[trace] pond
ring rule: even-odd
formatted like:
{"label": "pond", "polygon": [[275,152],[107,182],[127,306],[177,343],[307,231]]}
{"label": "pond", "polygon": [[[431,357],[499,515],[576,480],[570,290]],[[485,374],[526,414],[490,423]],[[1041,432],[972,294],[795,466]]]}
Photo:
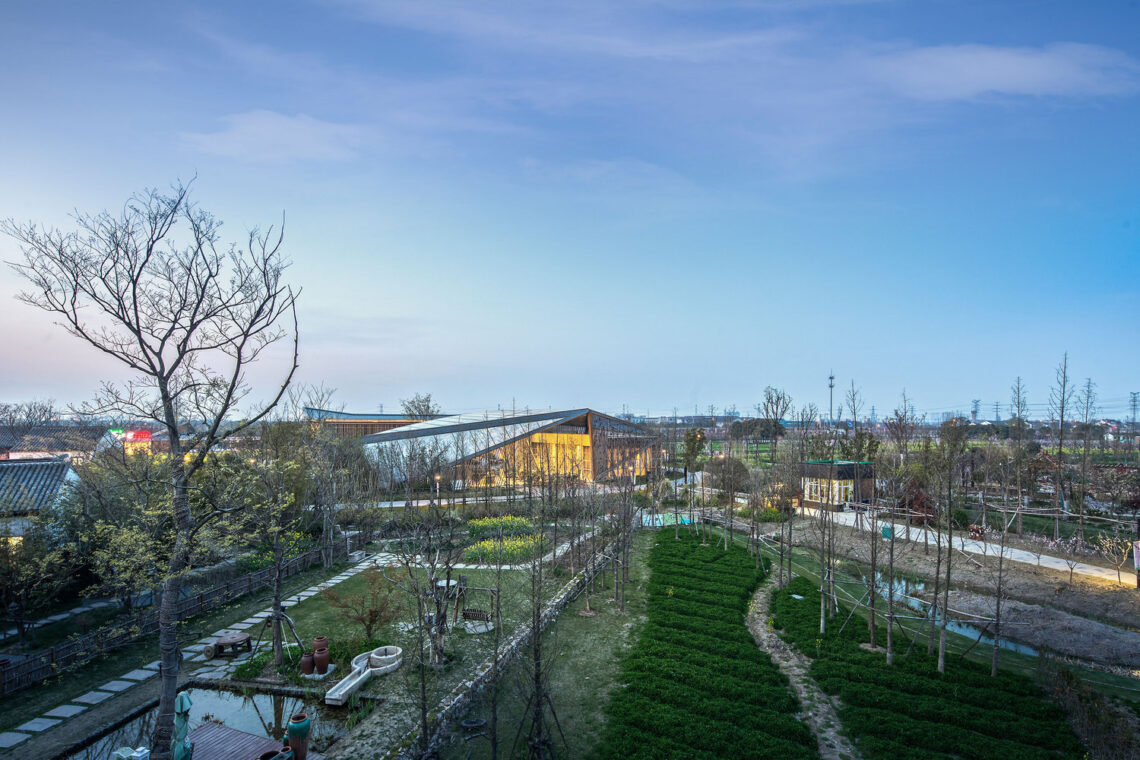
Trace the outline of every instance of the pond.
{"label": "pond", "polygon": [[[913,594],[927,590],[927,586],[925,582],[896,573],[893,585],[896,598],[918,612],[925,614],[931,605]],[[978,646],[993,646],[993,637],[983,632],[983,628],[949,618],[946,626],[948,631],[970,638],[971,640],[980,639]],[[998,643],[1000,648],[1033,656],[1037,655],[1036,649],[1009,639],[1003,636]],[[876,588],[884,600],[890,586],[887,573],[879,571],[876,575]],[[939,625],[942,617],[940,608],[936,614]],[[867,581],[867,575],[860,575],[864,586]]]}
{"label": "pond", "polygon": [[691,519],[685,516],[673,513],[664,513],[654,514],[642,513],[642,525],[648,527],[658,527],[671,526],[678,523],[683,524],[689,524]]}
{"label": "pond", "polygon": [[[210,720],[222,723],[229,727],[255,735],[281,740],[285,735],[285,728],[291,716],[299,712],[308,713],[312,722],[310,746],[313,751],[319,752],[325,750],[338,738],[346,733],[350,710],[325,707],[315,699],[265,694],[244,695],[222,690],[192,688],[187,690],[192,702],[190,725],[191,730]],[[156,708],[138,717],[123,723],[85,748],[67,756],[71,760],[105,760],[118,748],[127,746],[138,747],[149,744],[157,712]]]}

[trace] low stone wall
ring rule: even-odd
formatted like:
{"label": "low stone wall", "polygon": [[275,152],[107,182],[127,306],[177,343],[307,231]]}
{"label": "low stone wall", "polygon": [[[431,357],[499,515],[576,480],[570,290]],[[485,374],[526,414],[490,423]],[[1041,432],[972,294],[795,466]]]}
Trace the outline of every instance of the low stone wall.
{"label": "low stone wall", "polygon": [[[463,681],[438,703],[434,711],[428,750],[437,750],[447,736],[457,728],[469,706],[518,656],[521,650],[531,641],[532,629],[527,625],[514,633],[501,644],[496,668],[493,656],[481,664],[472,677]],[[615,546],[611,544],[596,552],[583,570],[576,575],[545,605],[539,621],[539,634],[555,620],[564,608],[580,594],[588,582],[613,561]],[[386,755],[387,760],[413,760],[421,755],[417,738],[420,732],[415,728],[403,737]]]}

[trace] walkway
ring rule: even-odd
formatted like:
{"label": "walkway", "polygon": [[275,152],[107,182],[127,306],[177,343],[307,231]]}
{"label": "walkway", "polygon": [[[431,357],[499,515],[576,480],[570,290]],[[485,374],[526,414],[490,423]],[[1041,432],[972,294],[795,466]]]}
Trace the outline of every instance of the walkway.
{"label": "walkway", "polygon": [[[133,669],[106,683],[8,731],[0,732],[0,750],[16,747],[34,735],[66,725],[67,721],[88,709],[111,698],[158,675],[160,661],[154,661],[140,668]],[[195,678],[221,678],[230,675],[235,667],[250,655],[244,655],[233,660],[213,660],[208,662],[202,650],[221,636],[248,631],[256,641],[256,627],[263,625],[272,612],[272,606],[182,648],[184,655],[183,671],[192,671]],[[324,589],[340,583],[370,567],[374,561],[383,562],[388,555],[372,555],[333,578],[305,589],[282,601],[284,605],[295,605],[317,594]]]}
{"label": "walkway", "polygon": [[758,646],[770,655],[777,667],[789,680],[801,705],[801,712],[797,717],[806,722],[815,734],[820,755],[825,760],[850,760],[861,756],[844,734],[832,698],[824,694],[809,674],[810,664],[806,657],[778,636],[769,625],[769,606],[775,576],[770,575],[753,596],[746,620],[749,629]]}

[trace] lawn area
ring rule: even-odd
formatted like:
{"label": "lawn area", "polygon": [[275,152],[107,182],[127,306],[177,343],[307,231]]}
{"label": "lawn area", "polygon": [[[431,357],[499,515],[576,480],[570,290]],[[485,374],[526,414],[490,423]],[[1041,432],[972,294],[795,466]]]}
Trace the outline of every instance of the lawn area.
{"label": "lawn area", "polygon": [[984,665],[953,657],[943,675],[936,672],[936,660],[919,647],[889,667],[882,652],[870,652],[858,646],[867,636],[862,625],[847,626],[840,635],[834,626],[826,635],[819,635],[820,596],[814,581],[798,576],[784,589],[773,593],[771,609],[774,626],[812,660],[810,674],[825,692],[839,697],[843,705],[839,713],[845,728],[867,760],[892,758],[1028,759],[1076,758],[1084,756],[1084,749],[1072,731],[1063,712],[1045,698],[1039,687],[1026,677],[1003,671],[993,679]]}
{"label": "lawn area", "polygon": [[[120,676],[125,672],[159,659],[157,636],[152,636],[118,649],[79,668],[67,671],[62,675],[0,699],[0,731],[12,728]],[[179,643],[189,644],[231,623],[239,621],[266,607],[267,603],[264,598],[268,591],[264,589],[234,601],[208,614],[179,623]],[[283,584],[286,596],[339,573],[347,566],[343,563],[328,569],[317,567],[286,579]]]}
{"label": "lawn area", "polygon": [[602,741],[590,756],[601,760],[639,758],[658,760],[705,758],[725,760],[756,757],[818,758],[815,736],[793,715],[800,709],[787,681],[767,655],[758,648],[743,622],[750,598],[765,575],[745,549],[733,544],[728,551],[714,543],[703,547],[697,537],[686,532],[678,539],[669,531],[660,531],[650,554],[647,621],[621,669],[618,688],[613,691],[606,709],[607,719]]}
{"label": "lawn area", "polygon": [[[645,619],[648,576],[648,553],[656,537],[653,531],[642,531],[636,536],[631,558],[630,581],[626,588],[626,612],[622,613],[612,600],[613,576],[607,573],[608,589],[597,587],[590,598],[591,617],[580,614],[587,608],[585,594],[570,604],[544,634],[544,650],[551,654],[548,681],[556,713],[569,745],[565,747],[556,739],[556,749],[561,757],[585,757],[596,746],[605,723],[605,696],[616,686],[621,662],[635,640]],[[523,663],[516,662],[502,675],[499,699],[499,737],[501,754],[508,752],[526,703],[525,681],[530,671]],[[457,734],[442,752],[446,760],[476,760],[490,758],[490,743],[484,738],[467,741]],[[486,694],[472,705],[468,717],[490,720],[490,697]]]}

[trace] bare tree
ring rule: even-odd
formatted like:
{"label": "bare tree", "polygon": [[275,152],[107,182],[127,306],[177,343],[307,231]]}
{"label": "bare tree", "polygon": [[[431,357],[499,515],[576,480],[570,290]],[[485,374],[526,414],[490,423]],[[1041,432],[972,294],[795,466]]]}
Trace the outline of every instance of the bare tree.
{"label": "bare tree", "polygon": [[[170,444],[170,505],[175,530],[160,609],[161,691],[152,755],[157,760],[169,758],[180,655],[176,638],[177,604],[195,533],[216,513],[192,515],[188,489],[191,478],[218,444],[262,419],[282,398],[297,366],[296,293],[283,279],[288,264],[281,254],[282,232],[251,230],[244,245],[220,246],[220,222],[190,201],[188,186],[176,184],[167,196],[153,189],[130,197],[120,214],[76,215],[77,231],[67,232],[6,220],[0,228],[19,242],[24,260],[11,266],[31,284],[20,300],[57,316],[65,330],[131,370],[135,377],[122,386],[106,382],[85,412],[114,413],[153,420],[163,427]],[[291,343],[291,356],[280,385],[267,402],[254,406],[239,423],[228,421],[251,392],[245,380],[248,369],[271,346],[283,339]],[[202,423],[191,436],[182,437],[184,419]]]}
{"label": "bare tree", "polygon": [[41,400],[35,400],[11,403],[0,403],[0,426],[8,428],[18,438],[22,437],[37,427],[58,424],[59,412],[53,399]]}
{"label": "bare tree", "polygon": [[1020,537],[1023,531],[1021,509],[1024,503],[1022,478],[1025,466],[1024,457],[1024,440],[1025,418],[1027,410],[1027,402],[1025,386],[1019,375],[1011,389],[1011,410],[1013,417],[1013,423],[1016,427],[1014,463],[1017,493],[1017,502],[1016,533]]}
{"label": "bare tree", "polygon": [[1082,445],[1080,479],[1081,483],[1081,494],[1078,504],[1078,536],[1083,542],[1085,535],[1085,511],[1089,488],[1090,441],[1092,436],[1093,423],[1097,410],[1097,396],[1095,386],[1091,378],[1087,378],[1081,389],[1077,402],[1082,418]]}
{"label": "bare tree", "polygon": [[1054,522],[1054,540],[1059,540],[1060,536],[1059,523],[1064,504],[1064,441],[1065,419],[1071,399],[1070,379],[1068,373],[1068,359],[1066,351],[1055,372],[1055,383],[1050,394],[1049,406],[1051,414],[1057,425],[1057,450],[1055,468],[1055,488],[1054,501],[1055,505]]}
{"label": "bare tree", "polygon": [[792,397],[782,389],[777,389],[768,385],[764,390],[763,402],[759,405],[763,419],[773,420],[770,459],[773,466],[775,465],[777,448],[779,440],[779,426],[784,418],[788,415],[792,407]]}

